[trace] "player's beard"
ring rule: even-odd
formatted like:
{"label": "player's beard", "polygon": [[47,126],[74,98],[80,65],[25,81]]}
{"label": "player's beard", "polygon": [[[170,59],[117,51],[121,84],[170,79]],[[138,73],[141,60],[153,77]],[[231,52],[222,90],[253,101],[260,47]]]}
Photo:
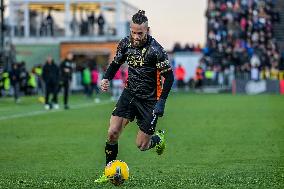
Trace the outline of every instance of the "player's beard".
{"label": "player's beard", "polygon": [[134,40],[134,39],[130,34],[131,45],[134,47],[139,47],[137,48],[144,46],[145,42],[146,44],[147,39],[147,35],[145,35],[145,37],[139,41],[139,42]]}

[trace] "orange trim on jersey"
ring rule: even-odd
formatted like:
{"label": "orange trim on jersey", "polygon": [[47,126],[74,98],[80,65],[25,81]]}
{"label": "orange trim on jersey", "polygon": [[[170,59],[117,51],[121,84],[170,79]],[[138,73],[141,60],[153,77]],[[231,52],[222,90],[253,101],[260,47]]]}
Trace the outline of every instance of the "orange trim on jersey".
{"label": "orange trim on jersey", "polygon": [[157,92],[156,90],[157,97],[157,99],[158,101],[160,97],[162,92],[161,79],[160,71],[157,70],[157,82],[156,80],[157,84],[157,90],[156,88]]}

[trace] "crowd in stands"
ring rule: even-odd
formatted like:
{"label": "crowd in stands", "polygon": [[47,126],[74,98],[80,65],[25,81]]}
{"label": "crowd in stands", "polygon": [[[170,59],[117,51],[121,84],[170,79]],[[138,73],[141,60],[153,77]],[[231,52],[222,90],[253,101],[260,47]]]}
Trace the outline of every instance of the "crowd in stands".
{"label": "crowd in stands", "polygon": [[[206,12],[208,33],[207,34],[207,42],[205,47],[203,50],[204,57],[201,59],[199,68],[203,69],[204,74],[206,71],[213,72],[218,82],[218,75],[227,75],[232,71],[237,79],[251,79],[255,80],[262,79],[279,79],[281,76],[281,70],[284,70],[283,63],[283,57],[281,61],[281,54],[277,46],[273,31],[273,25],[279,22],[279,13],[275,9],[275,0],[208,0],[208,8]],[[207,77],[214,77],[210,73]]]}
{"label": "crowd in stands", "polygon": [[201,52],[202,50],[202,48],[200,44],[189,44],[187,43],[183,48],[180,43],[175,43],[172,51],[173,53],[180,52]]}
{"label": "crowd in stands", "polygon": [[[103,14],[100,14],[96,16],[94,12],[90,12],[85,18],[81,13],[80,18],[79,22],[76,17],[76,15],[73,15],[70,25],[71,31],[72,31],[72,35],[76,36],[81,35],[79,36],[89,35],[93,35],[95,34],[100,35],[104,35],[105,33],[104,27],[106,22],[104,17]],[[96,31],[97,29],[97,33]]]}
{"label": "crowd in stands", "polygon": [[280,22],[279,12],[275,11],[275,0],[208,0],[208,7],[206,11],[207,25],[207,38],[205,47],[201,47],[200,45],[188,44],[183,47],[180,43],[176,43],[173,48],[172,52],[193,52],[202,53],[202,57],[200,60],[199,65],[196,69],[194,78],[191,78],[188,83],[184,83],[184,73],[185,69],[177,62],[175,69],[177,84],[177,88],[182,88],[186,86],[199,88],[203,85],[213,85],[226,86],[230,87],[234,79],[251,80],[257,81],[262,79],[279,80],[284,80],[284,52],[280,52],[274,34],[274,25]]}
{"label": "crowd in stands", "polygon": [[[190,80],[189,84],[190,86],[193,79],[196,87],[200,87],[203,85],[213,85],[230,86],[234,79],[256,80],[263,79],[269,79],[273,80],[284,79],[284,53],[279,51],[274,35],[273,26],[279,22],[279,12],[275,11],[275,0],[208,0],[208,7],[206,11],[207,23],[207,42],[203,49],[200,45],[188,44],[183,47],[178,43],[174,44],[173,52],[195,52],[204,53],[195,72],[195,77]],[[42,80],[42,70],[41,66],[34,67],[31,72],[27,72],[24,62],[19,64],[14,64],[10,72],[0,71],[0,95],[4,96],[12,87],[17,101],[18,97],[17,91],[21,91],[24,94],[30,94],[39,93],[44,87]],[[70,26],[75,34],[78,30],[78,26],[81,35],[93,34],[96,23],[98,26],[98,34],[102,35],[105,22],[102,14],[96,18],[95,14],[91,13],[85,19],[81,16],[81,21],[78,25],[74,15]],[[98,93],[97,85],[100,73],[95,68],[90,66],[86,66],[81,70],[82,78],[82,85],[87,96],[92,96],[94,90]],[[112,94],[119,94],[113,97],[116,101],[122,88],[115,86],[121,86],[121,81],[128,76],[122,77],[128,73],[119,71],[115,78],[113,85],[115,90]],[[178,88],[185,86],[184,80],[186,71],[177,61],[177,65],[175,71]],[[53,34],[53,19],[50,12],[45,20],[47,33]]]}
{"label": "crowd in stands", "polygon": [[[78,19],[75,11],[71,18],[69,26],[72,36],[80,36],[101,35],[105,35],[106,29],[108,29],[108,34],[115,35],[115,30],[110,28],[105,28],[106,22],[104,15],[101,13],[97,15],[94,12],[86,13],[81,10]],[[41,13],[39,16],[39,13],[34,11],[30,11],[30,36],[57,36],[64,35],[63,29],[58,26],[54,18],[54,16],[51,10],[47,14]],[[24,36],[24,27],[22,24],[18,23],[15,29],[15,36]]]}

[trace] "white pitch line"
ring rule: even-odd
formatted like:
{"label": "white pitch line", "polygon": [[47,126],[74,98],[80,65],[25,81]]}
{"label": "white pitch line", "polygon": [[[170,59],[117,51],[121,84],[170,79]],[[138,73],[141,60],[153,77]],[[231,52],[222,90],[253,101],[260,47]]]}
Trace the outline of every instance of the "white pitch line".
{"label": "white pitch line", "polygon": [[69,111],[74,109],[78,109],[86,107],[94,106],[98,106],[107,104],[113,101],[105,101],[96,104],[92,103],[88,103],[75,105],[72,106],[72,109],[68,110],[61,109],[57,110],[42,110],[36,111],[25,113],[18,114],[7,116],[0,117],[0,121],[4,120],[15,119],[15,118],[28,117],[38,115],[50,113],[60,112],[65,111]]}

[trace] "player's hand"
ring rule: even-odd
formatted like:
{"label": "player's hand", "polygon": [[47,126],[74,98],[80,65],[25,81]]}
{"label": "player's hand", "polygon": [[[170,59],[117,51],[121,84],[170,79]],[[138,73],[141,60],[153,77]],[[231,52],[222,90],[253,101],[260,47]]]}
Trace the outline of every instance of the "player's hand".
{"label": "player's hand", "polygon": [[166,100],[164,99],[159,99],[156,104],[154,108],[153,113],[157,115],[158,117],[162,117],[164,113],[165,104]]}
{"label": "player's hand", "polygon": [[102,80],[100,86],[101,84],[101,90],[105,92],[108,90],[109,86],[109,80],[108,79],[104,79]]}

